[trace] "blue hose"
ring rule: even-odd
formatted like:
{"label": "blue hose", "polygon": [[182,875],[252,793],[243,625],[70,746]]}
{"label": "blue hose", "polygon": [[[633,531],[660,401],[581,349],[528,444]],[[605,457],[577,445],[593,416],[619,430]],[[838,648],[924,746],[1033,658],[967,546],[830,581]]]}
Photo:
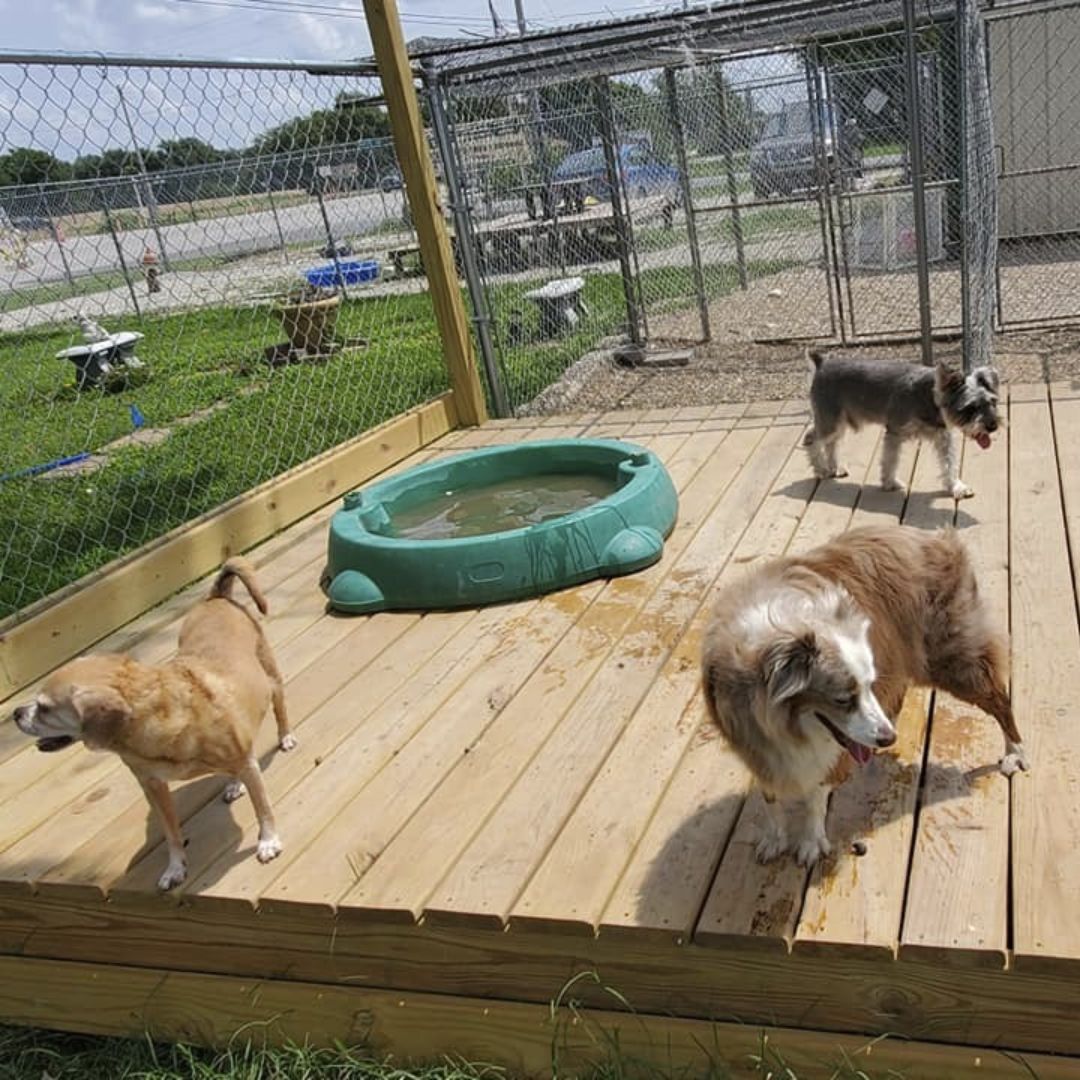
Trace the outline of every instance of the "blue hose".
{"label": "blue hose", "polygon": [[70,456],[56,459],[46,463],[36,465],[14,472],[0,475],[0,482],[37,475],[43,473],[88,459],[92,455],[87,450]]}

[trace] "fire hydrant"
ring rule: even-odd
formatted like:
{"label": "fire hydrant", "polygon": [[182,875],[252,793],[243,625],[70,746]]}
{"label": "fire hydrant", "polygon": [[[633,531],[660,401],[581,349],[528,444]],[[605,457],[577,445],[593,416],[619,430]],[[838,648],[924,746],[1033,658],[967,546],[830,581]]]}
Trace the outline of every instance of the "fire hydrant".
{"label": "fire hydrant", "polygon": [[142,257],[142,267],[149,295],[160,291],[160,272],[158,264],[158,257],[153,248],[147,246]]}

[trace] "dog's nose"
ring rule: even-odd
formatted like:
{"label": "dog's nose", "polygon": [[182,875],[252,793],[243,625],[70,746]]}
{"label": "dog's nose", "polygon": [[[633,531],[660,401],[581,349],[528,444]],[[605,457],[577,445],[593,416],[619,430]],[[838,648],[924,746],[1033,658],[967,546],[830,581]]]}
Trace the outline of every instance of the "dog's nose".
{"label": "dog's nose", "polygon": [[879,748],[886,748],[892,746],[896,741],[897,736],[895,731],[888,731],[878,735],[876,739],[876,743]]}
{"label": "dog's nose", "polygon": [[985,423],[985,428],[988,433],[993,433],[998,429],[998,421],[992,417],[988,417]]}

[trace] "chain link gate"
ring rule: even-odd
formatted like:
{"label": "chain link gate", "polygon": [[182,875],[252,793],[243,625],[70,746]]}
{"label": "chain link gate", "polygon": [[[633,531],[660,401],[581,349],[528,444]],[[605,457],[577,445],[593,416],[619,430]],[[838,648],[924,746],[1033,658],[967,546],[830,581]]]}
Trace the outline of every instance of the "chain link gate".
{"label": "chain link gate", "polygon": [[988,12],[986,17],[999,203],[998,319],[1002,327],[1070,321],[1080,317],[1080,5],[1069,2],[1025,12]]}

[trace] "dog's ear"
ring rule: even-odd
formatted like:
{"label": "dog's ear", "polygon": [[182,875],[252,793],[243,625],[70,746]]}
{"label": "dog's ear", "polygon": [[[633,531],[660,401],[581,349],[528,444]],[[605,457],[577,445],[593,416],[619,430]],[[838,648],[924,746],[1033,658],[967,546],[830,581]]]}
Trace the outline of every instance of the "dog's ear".
{"label": "dog's ear", "polygon": [[995,394],[999,391],[1000,382],[1000,378],[999,374],[995,368],[988,366],[983,366],[976,369],[973,373],[976,382],[985,389]]}
{"label": "dog's ear", "polygon": [[130,719],[132,714],[129,705],[115,689],[105,686],[78,687],[73,691],[71,700],[82,724],[82,740],[88,747],[107,749],[113,745],[120,727]]}
{"label": "dog's ear", "polygon": [[939,359],[935,365],[935,383],[939,394],[946,395],[957,392],[964,387],[964,375],[962,371]]}
{"label": "dog's ear", "polygon": [[762,658],[763,674],[769,698],[774,703],[781,703],[797,695],[809,686],[813,665],[818,657],[818,647],[813,631],[807,631],[799,635],[785,635],[770,645],[764,652]]}

